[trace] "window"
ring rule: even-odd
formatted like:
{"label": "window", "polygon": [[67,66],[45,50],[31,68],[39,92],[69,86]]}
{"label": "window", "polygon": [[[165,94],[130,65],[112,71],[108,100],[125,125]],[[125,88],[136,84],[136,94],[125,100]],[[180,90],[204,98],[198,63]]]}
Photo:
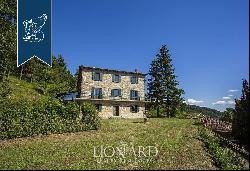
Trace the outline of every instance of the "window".
{"label": "window", "polygon": [[139,100],[138,91],[134,90],[131,90],[130,93],[130,99],[133,100]]}
{"label": "window", "polygon": [[102,99],[102,88],[93,88],[95,87],[92,88],[91,97],[93,98]]}
{"label": "window", "polygon": [[139,112],[139,106],[137,105],[131,105],[130,108],[130,112],[135,113]]}
{"label": "window", "polygon": [[62,96],[63,100],[66,101],[74,101],[75,99],[75,98],[79,97],[79,92],[70,92]]}
{"label": "window", "polygon": [[95,104],[95,106],[98,112],[101,112],[102,108],[102,104]]}
{"label": "window", "polygon": [[112,82],[118,83],[121,82],[121,76],[119,75],[112,75]]}
{"label": "window", "polygon": [[131,76],[131,84],[138,84],[138,77],[136,76]]}
{"label": "window", "polygon": [[98,72],[93,72],[92,75],[92,80],[97,81],[102,81],[102,73]]}
{"label": "window", "polygon": [[121,96],[121,89],[112,89],[111,92],[111,96],[114,97]]}

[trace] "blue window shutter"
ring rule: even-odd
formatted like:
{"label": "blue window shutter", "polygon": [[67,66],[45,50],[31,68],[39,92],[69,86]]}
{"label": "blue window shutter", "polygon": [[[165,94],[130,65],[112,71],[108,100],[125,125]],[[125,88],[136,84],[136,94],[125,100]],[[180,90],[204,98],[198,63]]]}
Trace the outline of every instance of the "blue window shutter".
{"label": "blue window shutter", "polygon": [[100,81],[102,81],[103,74],[101,72],[100,75]]}
{"label": "blue window shutter", "polygon": [[134,77],[136,78],[136,84],[138,84],[138,77]]}
{"label": "blue window shutter", "polygon": [[121,89],[118,89],[118,95],[121,96]]}
{"label": "blue window shutter", "polygon": [[91,94],[92,98],[94,96],[94,92],[95,88],[93,87],[92,86]]}
{"label": "blue window shutter", "polygon": [[118,80],[119,84],[121,81],[121,75],[119,75]]}
{"label": "blue window shutter", "polygon": [[115,82],[115,75],[112,75],[112,82]]}
{"label": "blue window shutter", "polygon": [[111,92],[111,96],[114,96],[114,89],[112,89]]}
{"label": "blue window shutter", "polygon": [[92,72],[92,80],[95,80],[95,72]]}

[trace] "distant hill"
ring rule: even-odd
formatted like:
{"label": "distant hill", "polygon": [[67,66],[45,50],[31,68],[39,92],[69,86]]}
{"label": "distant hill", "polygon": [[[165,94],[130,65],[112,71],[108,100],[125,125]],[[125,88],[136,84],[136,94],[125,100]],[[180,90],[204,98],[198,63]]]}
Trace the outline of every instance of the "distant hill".
{"label": "distant hill", "polygon": [[222,114],[223,113],[217,110],[205,107],[202,107],[194,105],[187,105],[186,108],[186,112],[189,113],[194,113],[198,114],[200,113],[207,116],[214,117],[215,117],[219,118]]}

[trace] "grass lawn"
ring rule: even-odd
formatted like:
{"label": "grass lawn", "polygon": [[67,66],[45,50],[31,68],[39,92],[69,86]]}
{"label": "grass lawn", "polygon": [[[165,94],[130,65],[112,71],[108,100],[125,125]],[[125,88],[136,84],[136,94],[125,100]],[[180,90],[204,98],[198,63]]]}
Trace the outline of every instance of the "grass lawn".
{"label": "grass lawn", "polygon": [[[201,141],[197,139],[198,135],[197,126],[193,124],[193,120],[167,119],[149,119],[148,123],[142,123],[141,120],[102,120],[102,126],[100,130],[74,133],[69,133],[57,135],[31,137],[0,141],[0,169],[217,169],[213,162],[206,151]],[[100,157],[100,151],[102,147],[106,150],[106,156]],[[126,147],[126,153],[122,152],[122,147]],[[150,147],[152,154],[148,154]],[[94,148],[96,151],[96,158],[94,155]]]}

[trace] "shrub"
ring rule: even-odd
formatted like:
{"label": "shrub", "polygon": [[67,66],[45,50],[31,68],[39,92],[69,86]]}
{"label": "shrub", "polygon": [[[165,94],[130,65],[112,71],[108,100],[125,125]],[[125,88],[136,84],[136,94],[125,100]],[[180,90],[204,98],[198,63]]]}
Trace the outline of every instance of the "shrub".
{"label": "shrub", "polygon": [[176,107],[175,113],[175,117],[179,118],[180,119],[187,119],[192,117],[185,111],[184,111],[183,107],[178,107],[177,109]]}
{"label": "shrub", "polygon": [[[177,107],[171,116],[172,117],[176,117],[180,119],[183,119],[191,117],[188,115],[190,114],[188,114],[180,107],[178,107],[178,109]],[[148,108],[147,117],[152,118],[156,118],[157,116],[157,111],[156,107],[152,106],[148,107],[146,108]],[[166,116],[166,107],[162,106],[159,109],[160,118],[161,117]]]}
{"label": "shrub", "polygon": [[85,125],[87,129],[92,129],[96,130],[100,128],[100,119],[98,115],[98,113],[95,106],[93,104],[89,103],[84,103],[81,107],[82,117],[82,121]]}
{"label": "shrub", "polygon": [[66,103],[64,106],[64,110],[62,114],[61,114],[64,119],[70,119],[75,120],[79,119],[79,117],[80,109],[78,104],[73,102],[68,102],[70,103]]}
{"label": "shrub", "polygon": [[186,119],[190,118],[190,115],[185,112],[177,112],[175,116],[176,116],[176,118],[182,119]]}
{"label": "shrub", "polygon": [[[152,106],[148,109],[147,116],[147,117],[152,118],[156,118],[157,116],[157,109],[153,106]],[[162,107],[160,107],[159,111],[160,117],[165,114],[165,109]]]}

